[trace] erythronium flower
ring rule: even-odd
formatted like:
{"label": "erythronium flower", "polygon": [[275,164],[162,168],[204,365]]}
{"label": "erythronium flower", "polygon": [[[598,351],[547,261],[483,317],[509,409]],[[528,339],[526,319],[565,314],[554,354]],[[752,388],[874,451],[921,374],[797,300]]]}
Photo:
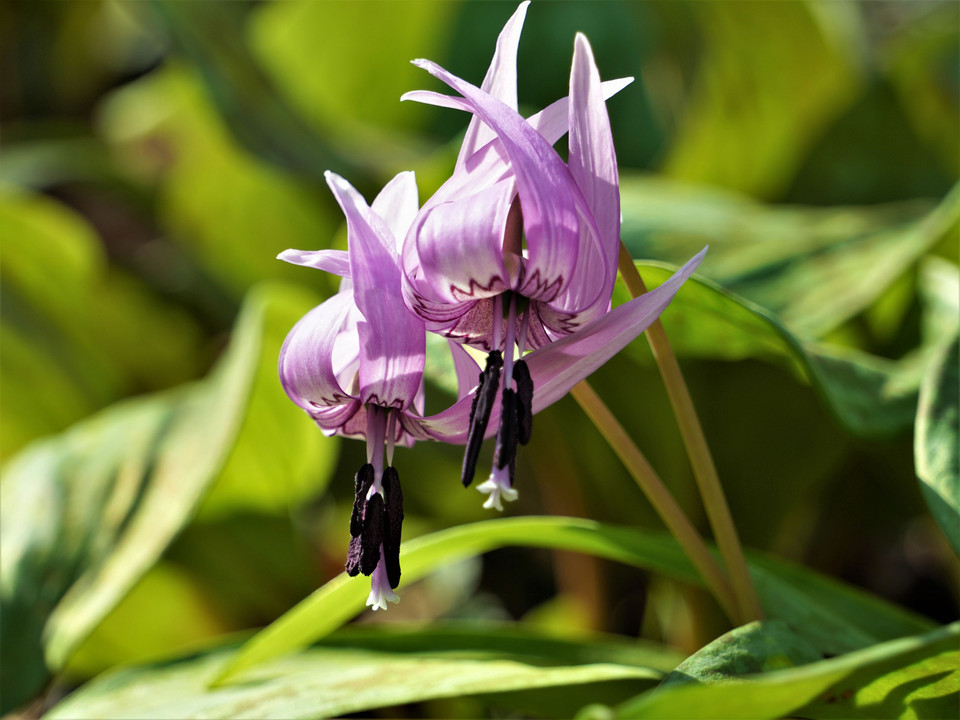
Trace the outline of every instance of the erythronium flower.
{"label": "erythronium flower", "polygon": [[286,251],[278,257],[292,263],[324,269],[342,277],[340,292],[306,314],[286,337],[279,359],[280,380],[288,396],[311,416],[325,433],[367,439],[367,461],[356,474],[354,507],[350,523],[351,540],[346,568],[351,577],[361,573],[371,576],[371,592],[366,604],[376,610],[399,598],[393,592],[400,580],[399,550],[403,512],[399,477],[392,465],[394,443],[412,444],[416,436],[422,436],[419,423],[423,408],[422,380],[425,358],[425,331],[423,322],[407,310],[402,301],[397,246],[418,211],[417,189],[413,173],[401,173],[385,187],[370,208],[349,182],[329,171],[325,177],[347,219],[349,251]]}
{"label": "erythronium flower", "polygon": [[[526,121],[516,110],[516,50],[527,4],[523,3],[504,27],[482,88],[475,87],[427,60],[414,61],[460,94],[461,99],[418,91],[404,97],[465,110],[474,113],[453,175],[423,207],[407,234],[402,253],[404,296],[411,310],[424,319],[428,329],[490,352],[470,407],[462,480],[465,487],[472,482],[480,448],[492,415],[499,415],[493,473],[478,489],[491,495],[484,507],[501,508],[501,499],[514,500],[513,477],[517,445],[530,441],[533,414],[553,387],[573,387],[557,379],[577,376],[572,364],[584,369],[592,363],[576,353],[606,355],[597,338],[616,335],[614,321],[594,327],[609,310],[619,251],[619,188],[615,152],[603,97],[623,87],[624,81],[602,85],[587,38],[576,35],[569,96]],[[642,303],[621,315],[624,333],[638,326],[631,314],[650,311]],[[568,164],[551,147],[569,128]],[[628,340],[656,318],[654,313]],[[535,360],[546,374],[535,372]]]}

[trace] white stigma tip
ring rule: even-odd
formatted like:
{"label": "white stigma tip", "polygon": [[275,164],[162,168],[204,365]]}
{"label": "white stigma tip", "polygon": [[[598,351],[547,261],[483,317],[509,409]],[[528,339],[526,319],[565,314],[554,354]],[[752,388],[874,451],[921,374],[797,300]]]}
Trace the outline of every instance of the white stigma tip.
{"label": "white stigma tip", "polygon": [[378,588],[372,588],[370,593],[366,601],[366,606],[370,607],[374,612],[379,609],[388,610],[388,601],[394,603],[398,603],[400,599],[398,595],[391,590],[387,589],[386,591]]}
{"label": "white stigma tip", "polygon": [[502,501],[512,502],[518,499],[518,490],[500,483],[492,477],[476,487],[479,492],[488,494],[489,496],[482,506],[486,509],[495,509],[502,512],[503,510]]}

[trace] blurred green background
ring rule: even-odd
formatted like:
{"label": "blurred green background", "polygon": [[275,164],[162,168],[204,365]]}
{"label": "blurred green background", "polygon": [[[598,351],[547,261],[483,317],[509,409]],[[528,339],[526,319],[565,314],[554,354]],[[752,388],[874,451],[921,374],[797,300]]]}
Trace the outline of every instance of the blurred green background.
{"label": "blurred green background", "polygon": [[[344,247],[343,218],[322,181],[327,168],[346,176],[369,198],[397,171],[415,169],[423,202],[450,172],[467,121],[463,113],[398,102],[405,90],[441,87],[408,60],[424,56],[479,84],[513,2],[162,2],[14,0],[0,6],[2,397],[4,654],[4,709],[40,695],[55,670],[61,690],[120,663],[161,657],[223,634],[268,623],[343,568],[354,471],[362,463],[363,443],[325,438],[283,394],[275,374],[278,348],[297,318],[336,289],[329,276],[273,260],[285,248]],[[960,7],[954,2],[609,2],[534,2],[518,52],[520,109],[532,112],[566,94],[574,32],[589,36],[603,78],[634,76],[637,81],[608,103],[621,169],[625,242],[637,260],[678,264],[709,241],[703,284],[685,288],[663,320],[678,349],[744,543],[843,578],[941,622],[956,618],[958,564],[922,499],[912,460],[916,393],[934,351],[957,332],[960,139]],[[703,591],[585,556],[515,548],[460,564],[403,590],[386,619],[517,619],[570,634],[589,628],[660,640],[691,652],[727,628],[718,609]],[[576,404],[568,398],[542,414],[517,466],[521,497],[508,514],[566,514],[658,529],[653,511]],[[643,339],[594,375],[593,382],[699,525],[706,528],[676,426]],[[396,455],[407,500],[405,538],[485,517],[478,494],[459,485],[460,448],[423,444]],[[433,362],[428,369],[433,409],[449,400],[450,372]],[[472,712],[465,701],[419,708],[424,713]]]}

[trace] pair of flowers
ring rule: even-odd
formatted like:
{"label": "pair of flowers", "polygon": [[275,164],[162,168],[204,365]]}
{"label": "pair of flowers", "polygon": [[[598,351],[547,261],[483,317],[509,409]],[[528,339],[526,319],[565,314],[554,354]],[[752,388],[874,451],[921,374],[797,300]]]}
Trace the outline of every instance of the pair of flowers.
{"label": "pair of flowers", "polygon": [[[369,205],[346,180],[328,171],[325,178],[348,220],[348,250],[284,251],[279,259],[328,271],[341,277],[340,292],[307,314],[289,333],[280,355],[280,378],[286,392],[326,433],[366,439],[367,461],[357,474],[347,571],[371,576],[370,607],[385,608],[400,580],[399,549],[402,519],[402,490],[392,460],[395,445],[430,439],[466,445],[462,482],[471,483],[483,438],[496,434],[493,471],[478,488],[489,495],[484,507],[502,508],[502,501],[518,497],[512,484],[517,446],[530,441],[533,415],[559,399],[649,326],[699,264],[703,250],[659,288],[611,311],[610,301],[617,270],[620,216],[617,166],[605,101],[633,79],[601,83],[587,38],[576,35],[569,95],[527,119],[517,113],[516,50],[528,3],[522,3],[501,32],[492,63],[480,89],[426,60],[413,61],[460,94],[456,97],[418,90],[402,98],[466,111],[472,115],[452,177],[420,208],[414,173],[399,173]],[[460,387],[456,403],[436,415],[423,416],[424,366],[427,331],[447,336]],[[567,132],[569,153],[565,164],[552,146]],[[483,372],[464,345],[488,353]]]}

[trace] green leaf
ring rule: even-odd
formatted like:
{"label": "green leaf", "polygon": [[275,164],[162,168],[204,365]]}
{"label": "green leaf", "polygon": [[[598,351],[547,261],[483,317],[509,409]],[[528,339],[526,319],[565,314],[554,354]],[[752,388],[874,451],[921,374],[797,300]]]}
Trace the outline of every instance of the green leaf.
{"label": "green leaf", "polygon": [[[410,583],[452,562],[504,546],[542,547],[576,551],[622,562],[666,575],[680,581],[698,584],[700,579],[673,539],[660,533],[615,527],[575,518],[543,517],[494,520],[463,526],[418,538],[402,546],[403,583]],[[929,628],[929,623],[841,583],[817,576],[814,572],[757,555],[750,561],[759,593],[769,615],[786,621],[822,650],[836,652],[869,645],[883,639],[914,633]],[[213,682],[220,684],[233,679],[255,665],[306,646],[336,629],[363,609],[369,586],[364,578],[350,578],[344,573],[327,583],[248,642]]]}
{"label": "green leaf", "polygon": [[792,630],[788,624],[774,619],[752,623],[736,628],[715,640],[685,660],[665,678],[660,687],[697,682],[722,682],[738,676],[771,671],[811,663],[822,659],[822,654],[806,640]]}
{"label": "green leaf", "polygon": [[[115,91],[105,100],[102,113],[104,133],[117,153],[153,159],[155,166],[142,170],[157,186],[159,221],[172,240],[217,284],[238,298],[254,283],[271,278],[320,285],[322,273],[310,273],[273,259],[286,248],[325,246],[336,230],[329,195],[314,184],[255,158],[234,140],[206,96],[198,74],[190,68],[171,63]],[[161,157],[157,158],[157,147],[164,149]]]}
{"label": "green leaf", "polygon": [[669,663],[677,660],[676,652],[650,644],[637,644],[600,637],[574,641],[558,640],[512,627],[443,625],[425,630],[384,626],[347,631],[329,638],[323,645],[261,666],[247,676],[248,682],[227,688],[207,689],[207,682],[233,654],[233,647],[177,662],[116,671],[89,683],[52,711],[50,718],[78,718],[193,717],[228,718],[237,716],[323,718],[437,698],[571,687],[586,695],[594,684],[628,680],[635,687],[657,683]]}
{"label": "green leaf", "polygon": [[79,646],[63,670],[63,675],[72,680],[85,680],[119,665],[147,662],[160,657],[183,653],[186,648],[222,635],[230,629],[196,579],[176,565],[162,559],[140,578],[130,591]]}
{"label": "green leaf", "polygon": [[[0,523],[4,560],[0,574],[4,652],[2,684],[4,707],[13,707],[39,688],[50,669],[61,669],[78,646],[155,562],[176,534],[195,513],[208,488],[231,463],[234,450],[258,441],[244,420],[249,407],[262,404],[261,394],[278,392],[256,381],[268,366],[274,373],[280,332],[275,326],[264,336],[264,323],[280,322],[286,330],[291,316],[304,312],[314,303],[313,295],[274,286],[252,293],[238,320],[230,348],[212,373],[205,380],[167,392],[124,401],[86,420],[61,435],[35,444],[12,460],[0,485]],[[292,407],[284,444],[260,450],[277,454],[303,472],[298,452],[320,460],[320,452],[305,446],[311,425]],[[255,483],[265,482],[252,471],[247,476]],[[319,442],[315,432],[309,436],[309,443]]]}
{"label": "green leaf", "polygon": [[152,28],[159,24],[177,53],[186,58],[198,70],[206,91],[234,136],[253,154],[296,173],[319,180],[326,169],[336,167],[347,173],[354,163],[327,143],[325,137],[313,131],[276,91],[273,85],[250,53],[246,41],[246,22],[250,7],[240,4],[208,3],[194,4],[171,3],[160,0],[149,3],[150,13],[144,18]]}
{"label": "green leaf", "polygon": [[926,501],[934,517],[956,551],[960,554],[960,429],[960,405],[960,341],[955,337],[953,341],[943,347],[936,362],[932,364],[922,387],[916,421],[915,450],[916,471]]}
{"label": "green leaf", "polygon": [[4,390],[2,427],[4,459],[39,436],[55,433],[135,389],[160,389],[194,376],[197,372],[200,338],[197,323],[182,311],[159,300],[135,279],[110,266],[96,234],[84,218],[70,208],[41,194],[0,188],[0,261],[3,289],[3,342],[0,353]]}
{"label": "green leaf", "polygon": [[683,119],[666,162],[666,173],[686,181],[730,187],[759,196],[771,197],[784,191],[807,154],[811,144],[856,95],[862,72],[858,50],[863,39],[857,12],[852,7],[831,3],[696,3],[690,9],[697,26],[700,66],[683,110]]}
{"label": "green leaf", "polygon": [[794,334],[806,338],[819,337],[869,307],[937,241],[947,236],[960,220],[960,184],[932,209],[924,202],[899,203],[880,207],[822,208],[768,207],[734,193],[691,187],[652,178],[626,176],[621,182],[624,242],[634,258],[654,258],[680,265],[707,243],[711,249],[697,272],[776,315],[779,321]]}
{"label": "green leaf", "polygon": [[[799,371],[813,386],[840,423],[854,434],[868,436],[888,436],[909,427],[913,420],[919,379],[914,362],[896,362],[857,351],[804,340],[790,331],[770,312],[750,301],[739,297],[710,281],[696,276],[685,284],[661,317],[672,343],[679,354],[714,357],[732,360],[756,356],[781,360]],[[658,264],[637,262],[637,266],[649,287],[659,286],[673,272]],[[614,296],[615,303],[629,299],[624,287],[618,283]],[[647,350],[634,344],[629,352],[636,354]]]}
{"label": "green leaf", "polygon": [[[307,0],[297,0],[263,6],[251,17],[249,34],[252,49],[279,89],[313,126],[341,135],[345,141],[376,137],[382,142],[402,129],[414,130],[436,110],[400,101],[400,95],[427,82],[424,72],[410,65],[411,58],[424,57],[439,60],[438,53],[446,53],[459,8],[456,4],[435,0],[403,4],[379,3],[374,13],[367,7],[350,3],[318,3]],[[323,34],[323,41],[318,43],[317,28],[337,28]],[[488,37],[492,49],[497,30]],[[363,52],[364,47],[376,47],[376,52]],[[371,150],[358,148],[365,156]]]}
{"label": "green leaf", "polygon": [[[747,719],[776,718],[791,715],[808,718],[829,717],[948,717],[956,708],[956,692],[959,681],[957,644],[960,639],[960,622],[922,635],[894,640],[841,656],[793,668],[712,684],[684,684],[665,687],[640,697],[618,708],[617,718],[728,718]],[[911,692],[916,693],[913,704],[908,704]],[[909,677],[916,681],[904,687]],[[889,696],[884,693],[897,689]],[[926,692],[917,691],[926,686]]]}

